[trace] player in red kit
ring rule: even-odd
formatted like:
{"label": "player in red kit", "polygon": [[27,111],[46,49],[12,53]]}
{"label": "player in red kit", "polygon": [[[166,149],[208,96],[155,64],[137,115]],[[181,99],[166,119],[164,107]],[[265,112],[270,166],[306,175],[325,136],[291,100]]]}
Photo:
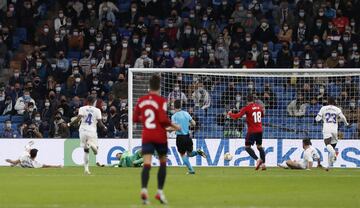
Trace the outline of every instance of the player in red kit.
{"label": "player in red kit", "polygon": [[[248,128],[245,143],[245,148],[248,153],[251,157],[257,161],[255,170],[258,170],[262,166],[262,170],[266,170],[265,163],[265,152],[262,146],[262,124],[261,119],[264,114],[262,106],[254,102],[254,98],[252,95],[248,95],[247,100],[247,105],[241,109],[239,113],[233,113],[230,111],[227,115],[233,119],[237,119],[242,117],[246,114],[246,120]],[[260,153],[260,160],[257,156],[251,146],[255,144],[255,142]]]}
{"label": "player in red kit", "polygon": [[142,123],[142,153],[144,161],[143,168],[141,175],[142,186],[141,195],[144,204],[149,204],[147,187],[148,183],[150,170],[151,166],[152,156],[156,150],[159,157],[160,165],[158,173],[158,191],[155,198],[165,205],[167,202],[163,191],[166,175],[166,165],[168,148],[167,145],[167,135],[166,128],[173,130],[179,130],[180,128],[176,125],[171,123],[167,115],[167,106],[166,99],[160,96],[160,77],[156,75],[153,75],[150,80],[150,92],[146,95],[139,98],[134,111],[133,118],[133,122],[138,123]]}

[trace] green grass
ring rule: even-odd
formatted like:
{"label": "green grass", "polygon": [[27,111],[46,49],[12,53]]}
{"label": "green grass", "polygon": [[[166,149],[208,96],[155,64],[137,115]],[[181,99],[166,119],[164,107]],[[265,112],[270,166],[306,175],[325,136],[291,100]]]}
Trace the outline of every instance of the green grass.
{"label": "green grass", "polygon": [[[250,208],[297,207],[347,207],[360,207],[360,169],[334,169],[329,172],[316,169],[311,171],[295,171],[271,168],[264,172],[256,172],[251,168],[196,168],[197,175],[185,175],[185,168],[168,168],[168,175],[165,190],[169,203],[168,207],[203,207],[207,208],[214,207],[246,207]],[[141,169],[99,168],[91,168],[93,175],[85,176],[81,167],[57,169],[26,169],[1,167],[0,172],[0,208],[13,207],[27,208],[35,207],[39,208],[44,207],[54,208],[61,207],[82,207],[86,208],[119,207],[143,207],[139,199],[140,173]],[[151,196],[152,207],[162,207],[153,199],[156,189],[156,176],[157,168],[152,168],[149,191]]]}

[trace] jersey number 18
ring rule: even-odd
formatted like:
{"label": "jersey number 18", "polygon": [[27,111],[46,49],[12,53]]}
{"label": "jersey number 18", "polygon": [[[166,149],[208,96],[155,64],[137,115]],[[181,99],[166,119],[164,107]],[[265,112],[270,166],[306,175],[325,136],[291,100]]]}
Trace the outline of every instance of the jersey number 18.
{"label": "jersey number 18", "polygon": [[253,112],[252,114],[254,121],[254,123],[261,123],[261,112]]}

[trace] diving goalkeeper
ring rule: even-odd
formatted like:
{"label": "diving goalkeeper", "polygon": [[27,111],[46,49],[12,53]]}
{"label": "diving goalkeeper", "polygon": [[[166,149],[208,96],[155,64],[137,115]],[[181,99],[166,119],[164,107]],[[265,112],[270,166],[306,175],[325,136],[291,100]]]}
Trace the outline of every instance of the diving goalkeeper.
{"label": "diving goalkeeper", "polygon": [[[110,165],[113,167],[141,167],[143,163],[143,160],[141,150],[137,150],[134,154],[132,154],[128,151],[126,151],[122,153],[118,153],[117,152],[116,157],[119,161],[119,163],[114,165]],[[105,167],[105,165],[103,165],[97,162],[97,166],[101,167]]]}

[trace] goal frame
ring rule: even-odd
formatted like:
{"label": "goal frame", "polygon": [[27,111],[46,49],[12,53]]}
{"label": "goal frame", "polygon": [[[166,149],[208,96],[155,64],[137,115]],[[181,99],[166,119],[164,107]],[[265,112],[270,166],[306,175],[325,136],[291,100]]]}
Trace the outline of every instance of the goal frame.
{"label": "goal frame", "polygon": [[130,151],[132,147],[133,135],[133,130],[134,126],[132,121],[133,119],[133,107],[134,109],[133,100],[133,77],[134,73],[138,72],[153,73],[164,73],[168,72],[177,73],[193,73],[214,74],[225,73],[227,74],[238,73],[241,75],[247,74],[253,76],[261,76],[272,73],[275,74],[286,74],[286,78],[292,75],[301,77],[312,76],[311,74],[330,74],[330,76],[338,76],[340,75],[335,73],[360,73],[360,68],[326,68],[320,69],[308,68],[304,69],[284,68],[250,68],[252,69],[244,68],[182,68],[129,68],[128,71],[128,148]]}

